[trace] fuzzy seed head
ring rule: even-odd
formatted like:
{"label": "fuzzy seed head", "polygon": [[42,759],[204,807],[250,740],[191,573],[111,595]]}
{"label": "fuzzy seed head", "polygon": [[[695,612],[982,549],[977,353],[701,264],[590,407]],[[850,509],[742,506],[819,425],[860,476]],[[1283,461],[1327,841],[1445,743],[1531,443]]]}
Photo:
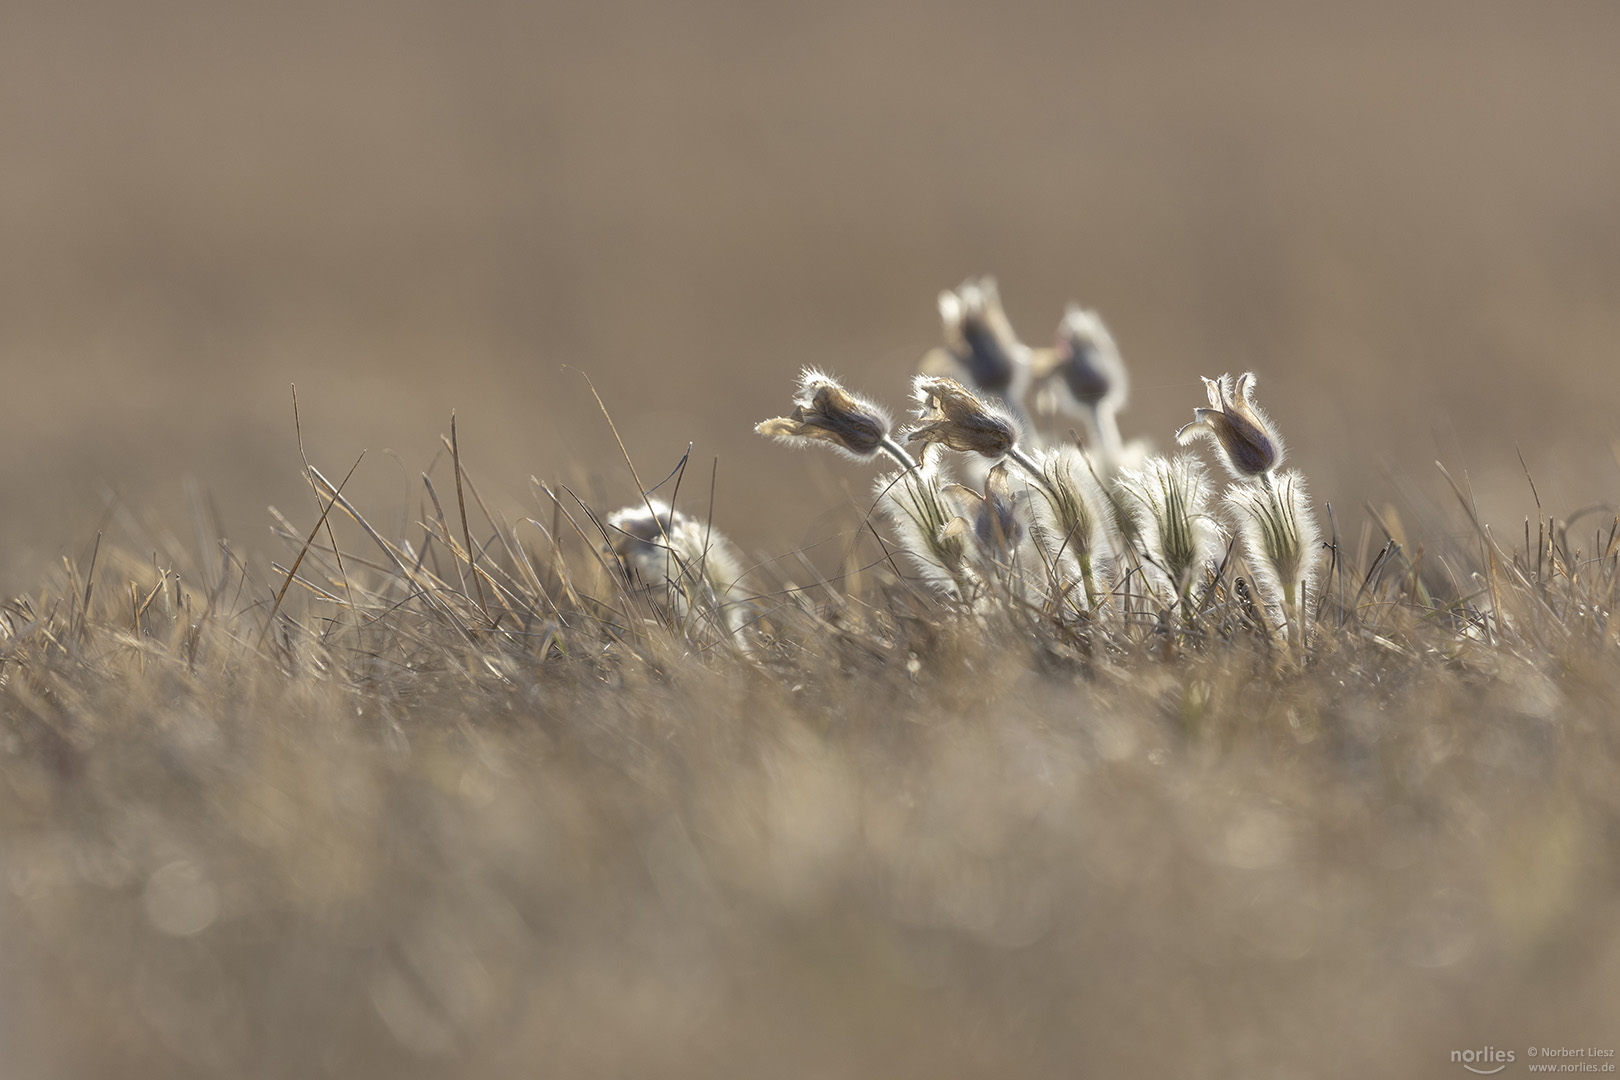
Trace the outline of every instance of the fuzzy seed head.
{"label": "fuzzy seed head", "polygon": [[879,452],[890,433],[891,421],[886,411],[868,400],[847,391],[833,378],[817,370],[808,368],[803,371],[792,415],[765,420],[756,426],[756,432],[789,445],[801,446],[815,443],[828,446],[858,460],[870,460]]}
{"label": "fuzzy seed head", "polygon": [[919,375],[914,380],[914,397],[919,402],[918,422],[907,429],[906,441],[941,445],[963,453],[974,453],[993,458],[1003,457],[1018,445],[1019,431],[1016,421],[1003,409],[985,402],[954,379]]}
{"label": "fuzzy seed head", "polygon": [[1273,424],[1250,400],[1257,378],[1251,373],[1244,373],[1234,383],[1230,375],[1223,375],[1219,380],[1203,379],[1211,407],[1195,409],[1195,420],[1177,431],[1177,440],[1185,446],[1194,438],[1205,437],[1212,441],[1224,466],[1238,479],[1254,477],[1274,471],[1282,463],[1284,452],[1283,443]]}

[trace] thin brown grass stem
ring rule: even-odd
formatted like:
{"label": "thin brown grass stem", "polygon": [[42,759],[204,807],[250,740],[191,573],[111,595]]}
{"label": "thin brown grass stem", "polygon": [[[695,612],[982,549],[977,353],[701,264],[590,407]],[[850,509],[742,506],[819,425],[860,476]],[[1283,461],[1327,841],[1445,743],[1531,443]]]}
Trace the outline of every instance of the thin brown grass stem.
{"label": "thin brown grass stem", "polygon": [[[305,480],[310,480],[312,493],[318,509],[322,500],[309,475],[310,463],[303,443],[301,431],[301,421],[295,383],[291,387],[295,426],[295,436],[301,460],[305,468]],[[353,606],[352,588],[349,583],[341,552],[327,518],[325,526],[337,563],[339,574],[343,581],[345,592],[350,598],[350,606]]]}
{"label": "thin brown grass stem", "polygon": [[88,635],[89,623],[89,609],[94,587],[98,557],[103,535],[102,531],[98,529],[96,536],[86,576],[80,607],[79,628],[81,637]]}
{"label": "thin brown grass stem", "polygon": [[[262,646],[274,622],[295,574],[299,568],[319,532],[327,525],[330,511],[340,497],[342,489],[353,475],[367,452],[363,450],[337,488],[323,510],[315,526],[310,532],[287,574],[283,584],[275,599],[268,618],[258,640],[258,647]],[[347,592],[348,584],[345,577],[345,587]],[[337,548],[334,539],[334,553]]]}
{"label": "thin brown grass stem", "polygon": [[645,508],[653,521],[657,526],[667,548],[674,548],[662,519],[655,509],[651,500],[649,491],[642,482],[625,445],[604,402],[589,376],[581,370],[580,375],[586,382],[604,417],[625,461]]}
{"label": "thin brown grass stem", "polygon": [[504,517],[498,518],[491,513],[471,475],[464,473],[466,488],[479,510],[493,529],[503,548],[514,565],[521,566],[528,570],[532,586],[536,592],[555,615],[560,615],[556,606],[533,570],[519,554],[520,548],[510,527]]}
{"label": "thin brown grass stem", "polygon": [[470,642],[474,640],[471,629],[461,617],[430,590],[422,587],[411,569],[405,564],[396,547],[383,538],[364,516],[318,470],[312,467],[312,471],[321,484],[334,494],[335,504],[353,519],[390,559],[398,573],[430,607],[434,607],[447,617],[453,626]]}
{"label": "thin brown grass stem", "polygon": [[466,511],[466,506],[462,480],[463,472],[460,460],[455,412],[452,411],[450,440],[461,524],[466,547],[469,569],[474,570],[474,582],[479,609],[488,623],[490,618],[485,599],[482,584],[476,572],[474,561],[475,554],[471,540]]}

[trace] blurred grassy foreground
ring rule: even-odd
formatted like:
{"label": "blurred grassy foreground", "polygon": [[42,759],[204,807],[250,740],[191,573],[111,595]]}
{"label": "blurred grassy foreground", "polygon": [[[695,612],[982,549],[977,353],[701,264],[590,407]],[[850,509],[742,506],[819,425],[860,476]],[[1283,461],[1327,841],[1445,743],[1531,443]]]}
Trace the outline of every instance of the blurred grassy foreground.
{"label": "blurred grassy foreground", "polygon": [[[1612,4],[1387,3],[1311,10],[1266,0],[1214,5],[616,4],[50,4],[21,0],[0,11],[0,462],[0,777],[0,1077],[1050,1076],[1455,1076],[1454,1050],[1560,1045],[1620,1048],[1620,666],[1613,637],[1620,262],[1620,18]],[[1337,507],[1354,603],[1330,605],[1303,670],[1252,635],[1217,636],[1168,658],[1149,628],[1094,648],[1064,629],[956,614],[895,581],[862,528],[866,474],[758,442],[752,422],[781,412],[798,365],[824,364],[891,405],[937,330],[933,294],[980,271],[996,272],[1018,329],[1042,344],[1069,298],[1102,310],[1133,368],[1126,436],[1167,437],[1203,399],[1196,376],[1254,368],[1315,496]],[[681,503],[714,519],[764,566],[775,621],[750,653],[667,626],[626,599],[528,480],[567,481],[599,512],[630,502],[635,489],[578,370],[599,386],[644,477],[660,477],[697,441]],[[302,478],[286,386],[297,382],[309,458],[333,479],[371,447],[347,492],[382,537],[438,575],[426,590],[348,517],[331,523],[347,563],[315,552],[271,627],[268,609],[318,510]],[[436,438],[453,407],[479,493],[468,506],[491,579],[458,571],[455,484]],[[1463,476],[1499,547],[1481,539],[1431,470],[1437,456]],[[1537,506],[1571,527],[1556,559],[1522,522]],[[1384,556],[1370,501],[1419,565]],[[428,470],[451,526],[441,528],[416,474]],[[527,609],[490,631],[484,608]]]}
{"label": "blurred grassy foreground", "polygon": [[861,591],[812,589],[813,604],[768,601],[750,651],[673,626],[590,566],[586,550],[534,559],[536,589],[519,588],[523,563],[486,559],[495,631],[452,564],[387,574],[363,550],[305,567],[335,598],[293,601],[265,635],[269,590],[249,575],[184,567],[161,577],[142,559],[102,550],[96,574],[6,608],[1,802],[5,1074],[20,1077],[495,1077],[533,1075],[1077,1075],[1447,1075],[1452,1048],[1603,1043],[1620,1000],[1620,897],[1615,556],[1580,563],[1610,607],[1570,604],[1556,573],[1506,589],[1487,644],[1413,601],[1405,574],[1323,623],[1304,670],[1252,633],[1202,633],[1170,655],[1152,623],[1106,631],[1031,622],[1014,608],[970,618],[882,575]]}
{"label": "blurred grassy foreground", "polygon": [[[1395,582],[1323,625],[1303,670],[1252,633],[1200,635],[1170,656],[1151,624],[1106,633],[947,609],[882,574],[861,592],[816,590],[810,606],[773,602],[750,652],[666,626],[603,576],[536,558],[538,589],[489,593],[507,628],[492,630],[448,563],[425,592],[349,553],[343,577],[306,568],[343,600],[296,600],[264,635],[268,590],[250,577],[185,568],[163,579],[143,559],[103,550],[97,573],[5,610],[1,1037],[7,1076],[1066,1076],[1095,1072],[1203,1076],[1448,1076],[1450,1050],[1490,1045],[1604,1045],[1620,998],[1620,880],[1614,553],[1594,572],[1611,606],[1577,612],[1554,581],[1506,588],[1494,643],[1446,631]],[[524,571],[495,557],[489,585]]]}

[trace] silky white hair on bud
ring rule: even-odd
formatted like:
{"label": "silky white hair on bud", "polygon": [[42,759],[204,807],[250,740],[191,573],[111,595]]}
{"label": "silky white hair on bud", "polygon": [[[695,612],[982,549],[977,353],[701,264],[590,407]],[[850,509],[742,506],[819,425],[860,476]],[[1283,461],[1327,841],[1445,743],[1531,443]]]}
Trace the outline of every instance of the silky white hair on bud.
{"label": "silky white hair on bud", "polygon": [[1187,453],[1173,458],[1149,457],[1138,468],[1122,470],[1115,483],[1131,515],[1142,546],[1148,557],[1144,569],[1151,587],[1172,601],[1186,597],[1188,588],[1217,560],[1221,545],[1217,526],[1207,509],[1211,488],[1205,468],[1197,458]]}
{"label": "silky white hair on bud", "polygon": [[1065,445],[1035,453],[1039,484],[1032,486],[1033,536],[1064,603],[1083,610],[1095,610],[1100,606],[1112,579],[1112,518],[1108,501],[1084,452],[1074,445]]}
{"label": "silky white hair on bud", "polygon": [[822,445],[856,461],[870,461],[880,454],[886,454],[905,468],[916,463],[891,437],[892,421],[887,411],[867,398],[847,391],[837,380],[818,369],[806,367],[803,371],[790,416],[770,418],[756,425],[756,432],[783,444],[795,447]]}
{"label": "silky white hair on bud", "polygon": [[951,497],[944,488],[938,452],[932,446],[926,448],[918,468],[886,473],[877,478],[874,487],[878,509],[894,531],[905,554],[926,584],[941,594],[954,599],[973,599],[981,580],[970,563],[968,530],[957,524],[972,508]]}
{"label": "silky white hair on bud", "polygon": [[683,626],[691,626],[695,615],[716,617],[727,633],[735,634],[745,623],[750,610],[740,558],[729,541],[709,525],[654,499],[646,499],[642,505],[623,508],[606,516],[609,552],[617,558],[629,585],[672,613]]}
{"label": "silky white hair on bud", "polygon": [[1234,483],[1225,497],[1258,590],[1267,610],[1267,617],[1286,626],[1292,639],[1303,645],[1307,599],[1314,592],[1316,568],[1319,560],[1320,532],[1307,500],[1304,477],[1295,470],[1277,474],[1264,474],[1257,480]]}

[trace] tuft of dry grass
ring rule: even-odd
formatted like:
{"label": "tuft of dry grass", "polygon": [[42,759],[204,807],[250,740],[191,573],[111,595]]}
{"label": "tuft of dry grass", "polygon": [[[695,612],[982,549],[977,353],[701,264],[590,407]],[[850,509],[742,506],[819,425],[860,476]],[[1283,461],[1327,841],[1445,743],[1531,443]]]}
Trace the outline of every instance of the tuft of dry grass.
{"label": "tuft of dry grass", "polygon": [[1371,521],[1352,545],[1332,526],[1304,649],[1268,629],[1232,550],[1192,595],[1193,617],[1171,619],[1126,572],[1113,619],[1035,602],[986,571],[976,598],[934,593],[866,522],[851,530],[846,575],[801,581],[774,560],[718,583],[704,553],[723,542],[672,477],[674,511],[637,539],[667,556],[637,569],[604,510],[537,480],[534,503],[516,521],[490,511],[451,440],[457,506],[447,519],[429,469],[414,524],[380,524],[312,466],[313,524],[276,513],[274,560],[219,539],[199,512],[193,549],[118,512],[89,555],[0,612],[0,964],[0,1060],[8,1076],[1064,1076],[1137,1070],[1161,1076],[1449,1076],[1451,1049],[1604,1040],[1620,1000],[1620,767],[1619,523],[1584,544],[1567,522],[1545,521],[1527,546],[1505,549],[1460,495],[1463,539],[1413,547]]}

